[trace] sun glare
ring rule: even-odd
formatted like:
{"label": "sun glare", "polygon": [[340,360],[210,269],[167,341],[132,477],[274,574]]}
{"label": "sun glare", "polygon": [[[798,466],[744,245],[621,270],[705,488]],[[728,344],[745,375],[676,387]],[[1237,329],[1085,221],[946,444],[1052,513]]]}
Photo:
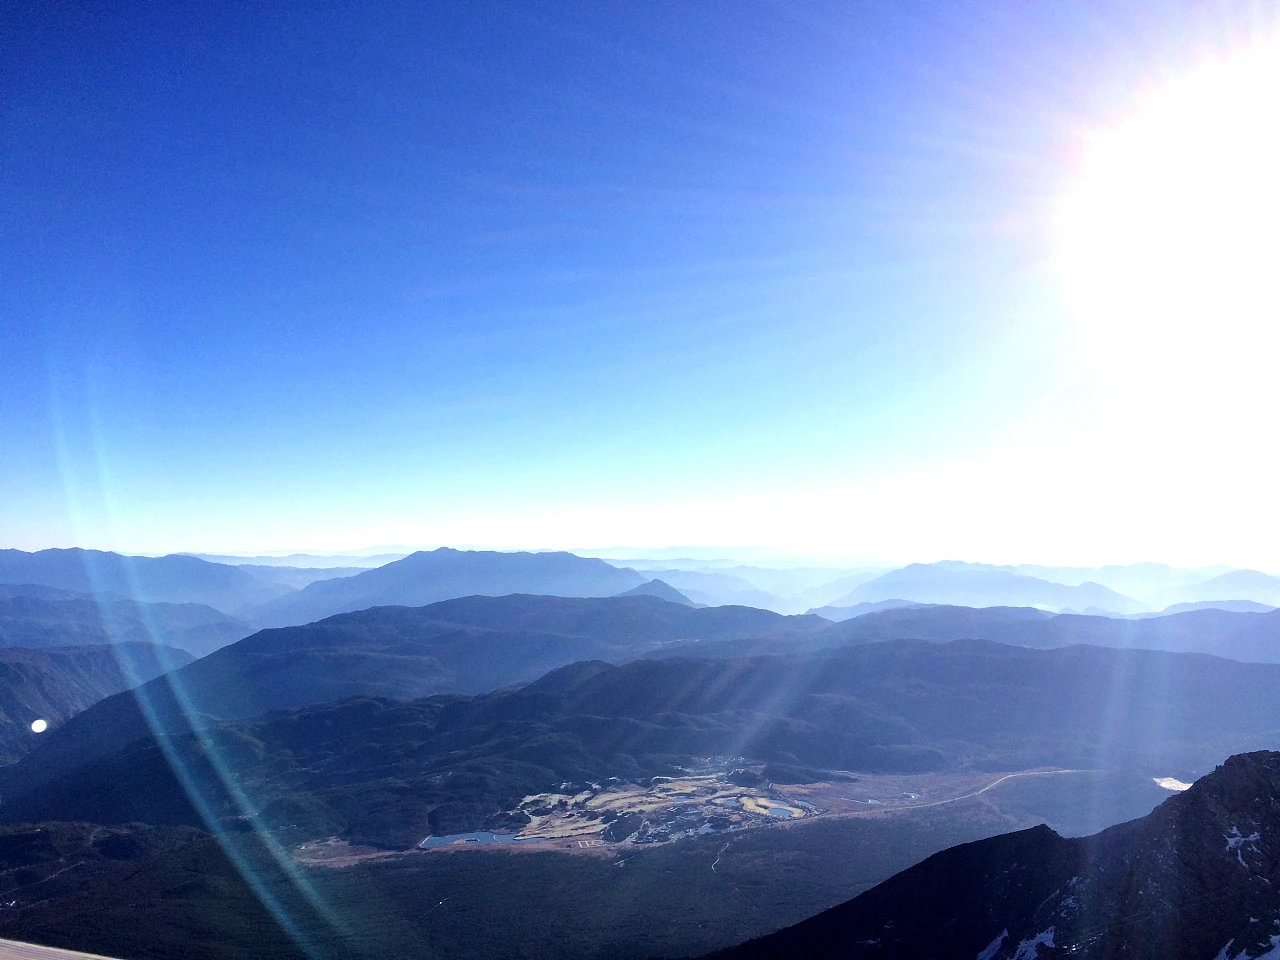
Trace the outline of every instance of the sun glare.
{"label": "sun glare", "polygon": [[1071,307],[1084,324],[1086,349],[1128,364],[1137,358],[1176,368],[1190,363],[1246,361],[1277,345],[1277,323],[1280,319],[1280,42],[1269,42],[1205,64],[1179,80],[1158,87],[1137,98],[1121,121],[1089,137],[1075,180],[1064,196],[1057,213],[1057,252]]}

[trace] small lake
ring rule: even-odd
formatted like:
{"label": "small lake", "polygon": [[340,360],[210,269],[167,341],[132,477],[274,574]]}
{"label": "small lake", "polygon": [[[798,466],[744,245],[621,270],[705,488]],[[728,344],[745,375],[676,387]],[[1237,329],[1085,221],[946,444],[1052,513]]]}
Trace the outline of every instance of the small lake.
{"label": "small lake", "polygon": [[428,849],[460,842],[482,844],[509,843],[540,839],[542,837],[518,837],[513,834],[502,834],[487,832],[474,832],[426,838],[418,845],[420,849]]}

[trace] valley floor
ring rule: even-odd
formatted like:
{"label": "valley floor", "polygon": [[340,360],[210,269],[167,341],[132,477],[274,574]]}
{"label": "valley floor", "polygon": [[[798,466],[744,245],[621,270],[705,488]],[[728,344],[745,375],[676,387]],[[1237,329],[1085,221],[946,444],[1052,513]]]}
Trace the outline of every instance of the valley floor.
{"label": "valley floor", "polygon": [[[717,834],[728,836],[742,830],[825,817],[887,816],[974,799],[1011,781],[1023,778],[1061,778],[1095,771],[1048,768],[997,773],[837,774],[839,779],[800,784],[779,784],[766,781],[758,768],[715,768],[710,761],[685,777],[662,777],[644,785],[613,780],[603,784],[563,784],[560,791],[527,796],[506,816],[513,822],[528,821],[510,833],[484,831],[426,837],[418,850],[443,852],[499,845],[511,850],[610,853],[635,845],[653,845]],[[308,842],[295,849],[297,860],[314,865],[347,865],[357,860],[382,859],[391,855],[331,839]]]}
{"label": "valley floor", "polygon": [[[1035,771],[927,777],[867,776],[821,784],[744,786],[695,776],[640,785],[603,784],[594,797],[564,790],[537,826],[543,830],[560,818],[570,832],[594,809],[670,811],[699,799],[717,810],[716,799],[761,797],[760,807],[801,810],[796,819],[757,814],[760,825],[666,842],[604,842],[583,848],[572,831],[553,847],[514,844],[451,844],[427,850],[377,851],[325,840],[294,848],[294,861],[312,865],[300,872],[264,849],[252,833],[193,839],[140,857],[69,883],[78,871],[57,873],[86,855],[70,838],[26,883],[46,875],[69,885],[57,899],[19,895],[20,904],[0,911],[0,928],[12,939],[50,942],[132,960],[240,960],[303,960],[309,951],[283,932],[280,919],[312,945],[311,957],[393,960],[416,955],[448,960],[631,960],[698,955],[779,929],[856,895],[943,848],[1043,822],[1077,836],[1142,814],[1168,795],[1151,777],[1175,771],[1097,773]],[[24,845],[51,833],[48,827],[13,828]],[[546,808],[550,795],[524,798],[531,811]],[[234,849],[234,864],[220,844]]]}

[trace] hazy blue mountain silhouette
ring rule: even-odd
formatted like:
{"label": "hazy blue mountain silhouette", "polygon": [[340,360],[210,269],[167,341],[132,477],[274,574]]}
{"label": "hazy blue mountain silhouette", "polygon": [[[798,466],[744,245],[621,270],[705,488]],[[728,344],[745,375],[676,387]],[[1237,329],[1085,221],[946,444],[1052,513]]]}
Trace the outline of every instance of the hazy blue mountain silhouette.
{"label": "hazy blue mountain silhouette", "polygon": [[365,566],[357,567],[294,567],[282,565],[266,565],[241,563],[238,567],[261,581],[272,584],[288,590],[300,590],[316,581],[356,575],[370,568]]}
{"label": "hazy blue mountain silhouette", "polygon": [[654,596],[665,600],[690,606],[696,605],[682,593],[660,579],[653,579],[619,594],[617,596]]}
{"label": "hazy blue mountain silhouette", "polygon": [[844,596],[827,605],[834,607],[848,607],[860,603],[895,599],[929,603],[978,607],[997,606],[1035,606],[1054,610],[1095,608],[1122,614],[1138,612],[1146,608],[1143,604],[1096,583],[1067,586],[993,566],[949,561],[929,564],[913,564],[891,571],[860,585]]}
{"label": "hazy blue mountain silhouette", "polygon": [[178,648],[199,657],[246,636],[253,631],[246,624],[205,605],[192,603],[146,603],[104,596],[95,597],[41,585],[0,585],[0,646],[40,648],[58,646],[132,642],[157,643]]}
{"label": "hazy blue mountain silhouette", "polygon": [[1000,568],[1013,572],[1067,585],[1076,585],[1087,582],[1099,583],[1123,595],[1132,597],[1155,607],[1163,606],[1155,598],[1173,589],[1203,581],[1230,570],[1229,566],[1217,565],[1199,568],[1178,568],[1165,563],[1140,562],[1127,565],[1109,565],[1098,567],[1070,567],[1022,564]]}
{"label": "hazy blue mountain silhouette", "polygon": [[422,605],[453,598],[476,595],[499,596],[516,593],[576,597],[610,597],[645,583],[647,578],[629,569],[615,567],[601,560],[560,552],[546,553],[440,550],[424,551],[350,577],[320,581],[260,608],[254,615],[260,625],[290,625],[306,623],[336,614],[383,605]]}
{"label": "hazy blue mountain silhouette", "polygon": [[1206,600],[1174,604],[1161,611],[1159,615],[1166,616],[1201,609],[1215,609],[1236,612],[1263,613],[1275,610],[1275,606],[1251,600]]}
{"label": "hazy blue mountain silhouette", "polygon": [[1051,613],[1031,607],[993,607],[981,608],[921,604],[908,607],[894,607],[857,616],[822,628],[807,636],[703,643],[695,646],[674,644],[660,652],[665,655],[739,656],[751,653],[785,653],[902,639],[919,639],[937,642],[975,638],[1044,649],[1080,644],[1204,653],[1252,662],[1280,662],[1280,610],[1263,613],[1235,612],[1211,608],[1146,618],[1124,618]]}
{"label": "hazy blue mountain silhouette", "polygon": [[456,623],[496,630],[539,630],[620,644],[630,651],[640,651],[656,644],[669,644],[685,641],[700,643],[742,638],[771,638],[786,642],[812,635],[829,626],[830,622],[812,615],[784,615],[748,606],[691,607],[652,597],[567,598],[512,595],[501,597],[469,597],[440,602],[424,609],[434,617]]}
{"label": "hazy blue mountain silhouette", "polygon": [[191,556],[136,557],[101,551],[73,548],[44,550],[32,553],[10,549],[0,550],[0,583],[45,585],[86,594],[109,594],[145,602],[192,603],[205,604],[232,615],[290,591],[288,587],[264,581],[237,567],[213,563]]}
{"label": "hazy blue mountain silhouette", "polygon": [[919,602],[896,599],[888,599],[880,601],[866,601],[847,607],[826,606],[810,609],[808,613],[838,622],[885,610],[919,606]]}
{"label": "hazy blue mountain silhouette", "polygon": [[1171,615],[1139,619],[1126,619],[1068,614],[1051,614],[1032,608],[971,608],[940,605],[890,609],[857,617],[824,629],[805,643],[815,646],[873,642],[890,639],[911,638],[943,642],[967,636],[1039,648],[1084,644],[1207,653],[1245,661],[1280,662],[1280,611],[1261,613],[1236,612],[1214,609],[1199,609]]}
{"label": "hazy blue mountain silhouette", "polygon": [[795,604],[780,596],[763,589],[743,578],[724,571],[710,570],[690,570],[674,568],[646,569],[646,575],[658,578],[674,587],[694,602],[710,605],[731,605],[748,606],[777,611],[796,612],[791,609]]}
{"label": "hazy blue mountain silhouette", "polygon": [[1180,602],[1192,602],[1214,600],[1249,600],[1275,607],[1280,606],[1280,577],[1267,574],[1254,570],[1234,570],[1202,582],[1178,588],[1165,595]]}

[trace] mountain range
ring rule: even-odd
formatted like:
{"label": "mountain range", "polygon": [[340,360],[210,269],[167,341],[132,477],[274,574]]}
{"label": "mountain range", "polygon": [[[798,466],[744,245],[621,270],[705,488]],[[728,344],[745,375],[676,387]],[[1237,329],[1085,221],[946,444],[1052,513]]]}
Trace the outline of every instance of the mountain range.
{"label": "mountain range", "polygon": [[880,601],[864,601],[856,603],[851,606],[826,606],[810,609],[809,613],[835,622],[839,622],[879,611],[906,607],[921,606],[919,602],[897,599],[889,599]]}
{"label": "mountain range", "polygon": [[654,579],[617,595],[622,597],[631,596],[654,596],[672,602],[679,603],[689,606],[706,606],[701,604],[696,604],[682,593],[660,579]]}
{"label": "mountain range", "polygon": [[31,724],[43,719],[53,731],[71,717],[107,697],[190,662],[192,658],[183,651],[147,643],[124,642],[111,646],[61,646],[44,650],[20,649],[0,649],[0,762],[11,763],[37,746],[42,738],[55,735],[51,732],[34,733]]}
{"label": "mountain range", "polygon": [[804,643],[815,646],[873,642],[890,639],[915,638],[942,642],[963,637],[974,637],[1040,648],[1085,644],[1206,653],[1251,662],[1280,662],[1280,612],[1254,613],[1202,608],[1175,614],[1134,620],[1069,614],[1056,615],[1025,607],[968,608],[939,605],[918,605],[875,611],[825,628]]}
{"label": "mountain range", "polygon": [[408,556],[408,550],[401,552],[391,552],[336,554],[295,553],[284,555],[234,555],[199,553],[188,554],[212,562],[235,566],[263,567],[270,566],[321,571],[328,569],[370,569]]}
{"label": "mountain range", "polygon": [[100,737],[115,704],[134,702],[129,696],[111,698],[70,721],[40,748],[6,771],[0,814],[7,820],[86,820],[102,823],[203,823],[192,799],[225,823],[250,813],[265,828],[299,839],[332,836],[387,847],[407,847],[425,835],[478,829],[500,818],[523,797],[561,784],[674,775],[697,757],[739,757],[744,762],[784,764],[800,781],[828,779],[834,771],[921,773],[953,769],[1016,770],[1046,767],[1131,769],[1151,776],[1211,765],[1214,758],[1280,739],[1280,665],[1253,665],[1197,655],[1081,647],[1042,651],[971,640],[942,644],[903,641],[843,648],[829,653],[729,660],[641,660],[618,666],[596,661],[563,667],[524,687],[471,697],[439,696],[409,701],[363,696],[221,724],[198,722],[181,730],[171,715],[162,720],[170,737],[161,744],[144,724],[110,745]]}
{"label": "mountain range", "polygon": [[696,602],[712,605],[729,604],[754,606],[788,614],[799,613],[817,604],[824,605],[884,571],[817,567],[785,567],[775,568],[738,564],[707,566],[695,560],[660,563],[652,560],[637,561],[636,569],[646,575],[662,579],[678,588]]}
{"label": "mountain range", "polygon": [[[413,554],[354,558],[351,566],[334,565],[345,558],[299,556],[295,567],[278,557],[205,559],[196,556],[134,557],[89,550],[0,551],[0,583],[43,585],[84,594],[148,602],[200,603],[259,626],[292,625],[375,605],[416,605],[477,594],[497,596],[515,592],[568,596],[616,596],[656,578],[696,604],[749,605],[784,613],[825,612],[840,620],[870,604],[892,601],[967,606],[1033,606],[1049,610],[1115,616],[1152,615],[1154,610],[1215,601],[1219,607],[1237,609],[1244,602],[1280,607],[1280,578],[1249,570],[1182,570],[1155,563],[1101,568],[1004,567],[947,561],[882,571],[833,568],[774,568],[729,564],[694,569],[648,565],[643,574],[614,563],[563,553],[507,553],[443,549]],[[1114,589],[1115,584],[1132,586],[1141,591],[1136,599]]]}
{"label": "mountain range", "polygon": [[1133,618],[1055,614],[1032,607],[993,607],[979,608],[895,601],[869,605],[870,611],[818,629],[806,636],[702,643],[696,647],[674,644],[650,655],[740,656],[749,653],[787,653],[898,639],[920,639],[938,642],[967,638],[977,638],[1043,649],[1081,644],[1205,653],[1251,662],[1280,662],[1280,615],[1274,609],[1261,613],[1199,608],[1175,614]]}
{"label": "mountain range", "polygon": [[1249,600],[1273,606],[1280,606],[1280,578],[1253,570],[1233,570],[1174,593],[1181,602],[1205,600]]}
{"label": "mountain range", "polygon": [[618,663],[638,658],[739,657],[746,654],[819,653],[851,644],[866,645],[903,639],[940,643],[975,638],[1050,650],[1085,643],[1110,647],[1227,653],[1252,661],[1280,660],[1280,613],[1257,614],[1204,610],[1144,621],[1048,614],[1031,608],[964,608],[925,606],[888,609],[836,624],[811,616],[788,617],[748,607],[693,608],[654,597],[567,598],[514,596],[461,598],[418,608],[386,607],[339,615],[311,625],[264,630],[136,690],[105,699],[47,737],[45,748],[6,775],[46,781],[89,759],[105,755],[150,732],[145,713],[163,730],[186,731],[192,715],[212,721],[250,718],[274,709],[292,709],[352,696],[412,698],[441,693],[477,694],[509,685],[530,682],[550,670],[578,661],[595,659]]}
{"label": "mountain range", "polygon": [[952,561],[912,565],[890,571],[825,604],[834,608],[862,602],[895,599],[968,606],[1027,605],[1053,610],[1127,615],[1163,610],[1171,606],[1212,601],[1252,601],[1273,607],[1280,606],[1280,578],[1254,570],[1231,570],[1220,566],[1193,570],[1152,563],[1094,568],[1068,568],[1033,565],[1003,566]]}
{"label": "mountain range", "polygon": [[830,602],[829,607],[848,607],[860,603],[898,600],[979,607],[996,606],[1032,606],[1052,609],[1097,610],[1120,614],[1135,613],[1147,609],[1144,604],[1099,584],[1090,582],[1069,586],[987,565],[955,562],[942,562],[930,564],[913,564],[891,571],[858,586],[846,595]]}
{"label": "mountain range", "polygon": [[[190,922],[170,897],[201,903],[207,920],[239,896],[213,851],[253,825],[290,845],[325,837],[402,851],[427,834],[506,828],[516,800],[572,784],[683,775],[699,757],[731,758],[781,783],[888,775],[917,778],[1037,768],[1122,771],[1149,793],[1101,780],[1077,789],[1088,830],[1152,808],[1155,776],[1188,779],[1230,753],[1273,745],[1280,739],[1279,666],[1124,647],[1163,646],[1222,650],[1261,661],[1276,648],[1280,620],[1267,613],[1203,609],[1140,620],[1053,614],[1039,609],[889,604],[840,623],[743,607],[694,608],[640,576],[629,597],[468,596],[415,608],[390,606],[339,614],[317,623],[261,631],[132,692],[110,696],[37,737],[20,735],[26,755],[0,773],[0,819],[40,819],[42,828],[0,827],[0,864],[21,864],[11,845],[66,833],[67,850],[30,877],[51,891],[82,869],[101,879],[48,908],[21,890],[23,931],[45,938],[110,916],[115,927],[143,897],[155,924]],[[986,800],[906,820],[867,824],[878,845],[929,827],[934,838],[859,885],[761,914],[729,896],[717,940],[697,940],[692,919],[673,950],[686,955],[770,930],[851,896],[943,845],[1033,823],[1032,819],[974,820]],[[421,889],[422,911],[482,880],[521,902],[542,882],[554,887],[577,875],[582,858],[530,853],[526,856],[439,857],[384,869],[361,903],[375,911],[389,889]],[[696,870],[722,885],[724,841],[709,836],[643,869],[669,887],[703,896],[680,871]],[[733,846],[759,863],[730,883],[757,883],[767,873],[799,869],[796,850],[822,843],[785,827]],[[992,957],[1048,949],[1036,917],[1000,932]],[[86,600],[53,587],[13,588],[4,596],[56,604]],[[630,897],[641,914],[679,906],[624,883],[611,897]],[[163,839],[209,822],[226,832],[217,843]],[[804,835],[835,838],[853,822],[821,818]],[[467,944],[481,918],[459,912],[453,941]],[[121,874],[106,866],[102,850],[138,849],[138,863],[121,854]],[[446,889],[422,888],[422,878],[450,863]],[[574,956],[595,956],[617,947],[600,938]],[[803,869],[841,873],[815,852]],[[640,868],[604,859],[607,877]],[[229,958],[256,940],[241,930]],[[53,817],[98,823],[85,832]],[[163,835],[129,821],[169,825]],[[849,847],[850,864],[867,854]]]}
{"label": "mountain range", "polygon": [[[47,737],[41,758],[24,768],[22,775],[48,778],[157,729],[183,732],[193,719],[236,719],[354,696],[413,698],[443,692],[474,694],[533,680],[550,670],[579,660],[602,659],[622,661],[668,646],[744,638],[805,636],[827,622],[814,617],[789,617],[745,607],[692,608],[655,597],[567,598],[512,595],[498,598],[470,597],[417,608],[384,607],[335,616],[314,624],[264,630],[131,691],[96,704]],[[1,780],[15,771],[0,771]]]}
{"label": "mountain range", "polygon": [[1064,839],[1045,826],[962,845],[935,855],[856,898],[790,928],[714,955],[720,960],[764,960],[768,958],[881,960],[938,957],[971,957],[977,960],[1024,960],[1075,957],[1092,960],[1248,960],[1280,955],[1280,754],[1264,751],[1235,756],[1145,817],[1082,839]]}
{"label": "mountain range", "polygon": [[125,642],[157,643],[181,649],[200,657],[252,633],[250,626],[208,606],[194,603],[147,603],[104,596],[94,597],[46,586],[24,584],[20,585],[0,585],[0,646],[40,648],[69,645],[106,644]]}
{"label": "mountain range", "polygon": [[352,576],[364,571],[369,567],[293,567],[275,564],[239,564],[237,568],[247,572],[260,581],[281,586],[289,590],[299,590],[317,581],[342,577]]}
{"label": "mountain range", "polygon": [[240,568],[206,561],[192,556],[175,554],[161,557],[126,556],[110,552],[74,548],[42,550],[32,553],[10,549],[0,550],[0,584],[38,584],[91,595],[107,594],[143,602],[198,603],[235,615],[250,607],[290,592],[289,587],[260,579]]}
{"label": "mountain range", "polygon": [[315,582],[300,591],[267,604],[255,611],[255,621],[263,625],[285,625],[310,622],[339,613],[383,605],[422,605],[463,596],[479,595],[496,596],[521,593],[581,597],[613,596],[644,584],[648,579],[632,570],[617,568],[601,560],[580,557],[569,553],[502,553],[490,551],[464,551],[444,548],[424,551],[350,577]]}

